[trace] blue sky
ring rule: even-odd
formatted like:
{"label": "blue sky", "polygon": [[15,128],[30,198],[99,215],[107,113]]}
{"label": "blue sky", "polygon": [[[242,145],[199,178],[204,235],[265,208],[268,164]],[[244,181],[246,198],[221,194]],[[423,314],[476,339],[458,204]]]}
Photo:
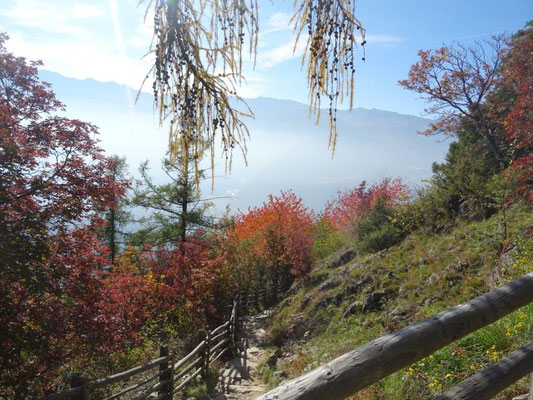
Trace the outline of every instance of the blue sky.
{"label": "blue sky", "polygon": [[[151,38],[151,18],[144,22],[145,5],[137,6],[137,0],[103,0],[81,1],[53,0],[0,0],[0,30],[9,32],[11,39],[8,47],[17,54],[33,59],[43,59],[46,68],[64,75],[81,79],[90,77],[102,81],[112,81],[138,88],[151,63],[149,58],[141,59],[149,47]],[[357,0],[358,15],[367,31],[366,62],[358,62],[356,82],[356,106],[382,109],[418,115],[423,111],[424,103],[417,96],[398,87],[397,81],[405,77],[411,64],[416,61],[418,49],[434,48],[446,43],[487,38],[491,33],[513,32],[522,27],[533,15],[533,0],[490,1],[470,0]],[[261,33],[257,67],[254,71],[249,62],[245,67],[249,85],[240,89],[242,95],[252,97],[263,96],[307,102],[306,78],[300,68],[300,56],[292,54],[293,36],[287,22],[292,12],[292,1],[266,1],[260,0]]]}

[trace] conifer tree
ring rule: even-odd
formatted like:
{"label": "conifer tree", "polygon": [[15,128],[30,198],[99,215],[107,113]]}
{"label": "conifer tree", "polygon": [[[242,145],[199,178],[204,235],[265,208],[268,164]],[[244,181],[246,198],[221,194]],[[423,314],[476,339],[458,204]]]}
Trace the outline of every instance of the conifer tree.
{"label": "conifer tree", "polygon": [[139,169],[142,178],[137,181],[134,197],[132,203],[154,213],[143,220],[145,226],[132,235],[130,242],[136,245],[146,244],[157,245],[167,244],[181,246],[193,232],[200,228],[207,228],[213,225],[213,219],[205,214],[211,205],[210,198],[202,199],[199,184],[206,177],[203,170],[196,171],[194,166],[195,158],[185,154],[174,158],[170,156],[162,160],[162,169],[171,182],[160,185],[156,184],[150,176],[148,160],[142,163]]}
{"label": "conifer tree", "polygon": [[[106,223],[103,233],[105,239],[109,245],[110,251],[110,262],[114,265],[116,255],[120,249],[120,245],[124,242],[126,233],[123,229],[132,219],[131,213],[127,210],[128,204],[128,200],[124,197],[105,212],[103,216]],[[111,162],[109,176],[113,182],[119,182],[125,186],[127,182],[127,170],[128,166],[125,157],[121,157],[117,155],[110,156]]]}

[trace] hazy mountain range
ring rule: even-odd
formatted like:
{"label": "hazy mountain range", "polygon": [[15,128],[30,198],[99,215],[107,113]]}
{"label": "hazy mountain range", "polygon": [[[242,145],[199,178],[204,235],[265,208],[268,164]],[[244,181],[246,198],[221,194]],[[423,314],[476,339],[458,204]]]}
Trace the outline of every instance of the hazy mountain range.
{"label": "hazy mountain range", "polygon": [[[235,154],[231,174],[225,176],[223,160],[217,163],[214,196],[228,195],[232,198],[217,201],[216,208],[219,213],[228,202],[232,209],[245,209],[249,206],[259,205],[266,200],[268,194],[291,188],[311,207],[318,211],[322,208],[325,201],[333,196],[337,190],[352,187],[364,179],[371,182],[386,176],[400,176],[411,185],[420,184],[421,180],[430,176],[432,163],[443,159],[449,143],[415,133],[425,128],[430,120],[383,110],[357,108],[351,112],[339,110],[337,118],[339,134],[336,153],[333,159],[327,147],[329,130],[326,111],[320,125],[315,125],[314,119],[309,119],[309,110],[307,105],[291,101],[268,98],[256,98],[247,100],[256,117],[248,121],[251,137],[248,143],[248,168],[244,164],[242,156]],[[157,118],[153,110],[153,100],[150,94],[142,93],[135,105],[136,91],[113,82],[102,83],[91,79],[78,80],[43,70],[39,72],[42,79],[50,83],[57,96],[67,107],[67,116],[93,123],[100,128],[101,145],[108,155],[115,154],[127,156],[131,174],[136,175],[139,162],[149,158],[156,180],[162,182],[164,178],[159,168],[159,161],[165,155],[168,138],[166,129],[158,127]],[[211,193],[210,182],[206,182],[203,192],[207,198]]]}

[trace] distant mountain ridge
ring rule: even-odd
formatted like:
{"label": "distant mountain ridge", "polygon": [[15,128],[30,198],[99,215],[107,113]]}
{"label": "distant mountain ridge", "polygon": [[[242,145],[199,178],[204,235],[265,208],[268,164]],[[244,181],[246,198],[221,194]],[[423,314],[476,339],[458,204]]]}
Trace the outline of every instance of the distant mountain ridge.
{"label": "distant mountain ridge", "polygon": [[[311,207],[318,210],[337,190],[355,186],[362,180],[374,181],[385,176],[401,176],[410,184],[415,185],[430,175],[432,162],[442,160],[449,145],[415,133],[426,128],[431,120],[384,110],[357,108],[351,111],[339,110],[337,117],[338,138],[337,149],[333,158],[327,147],[329,132],[327,112],[323,113],[320,125],[316,125],[307,105],[293,101],[260,97],[246,100],[256,117],[246,121],[252,135],[248,143],[249,166],[245,167],[242,157],[235,153],[232,173],[215,181],[215,193],[235,196],[229,203],[232,208],[244,208],[261,204],[268,194],[291,188]],[[90,122],[100,127],[102,146],[109,155],[114,153],[127,156],[131,172],[135,172],[140,161],[148,158],[158,179],[164,179],[158,168],[159,160],[165,155],[168,139],[166,128],[158,128],[158,121],[153,109],[153,96],[142,91],[135,105],[137,91],[114,82],[101,82],[91,79],[79,80],[41,69],[40,77],[51,84],[59,99],[66,104],[68,116]],[[224,175],[224,163],[221,159],[217,164],[216,175]],[[218,210],[224,209],[224,201],[216,205]],[[204,191],[210,191],[210,184],[206,184]]]}

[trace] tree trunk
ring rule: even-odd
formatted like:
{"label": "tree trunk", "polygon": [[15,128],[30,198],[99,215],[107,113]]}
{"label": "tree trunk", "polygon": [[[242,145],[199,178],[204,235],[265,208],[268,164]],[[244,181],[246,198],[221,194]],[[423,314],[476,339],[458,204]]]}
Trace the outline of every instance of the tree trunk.
{"label": "tree trunk", "polygon": [[497,162],[500,169],[502,171],[505,167],[503,156],[503,155],[497,144],[490,128],[488,128],[485,131],[484,135],[483,135],[486,143],[493,156]]}
{"label": "tree trunk", "polygon": [[109,230],[110,228],[110,248],[111,252],[110,257],[111,263],[113,266],[115,262],[116,248],[116,237],[115,208],[111,208],[110,213]]}

